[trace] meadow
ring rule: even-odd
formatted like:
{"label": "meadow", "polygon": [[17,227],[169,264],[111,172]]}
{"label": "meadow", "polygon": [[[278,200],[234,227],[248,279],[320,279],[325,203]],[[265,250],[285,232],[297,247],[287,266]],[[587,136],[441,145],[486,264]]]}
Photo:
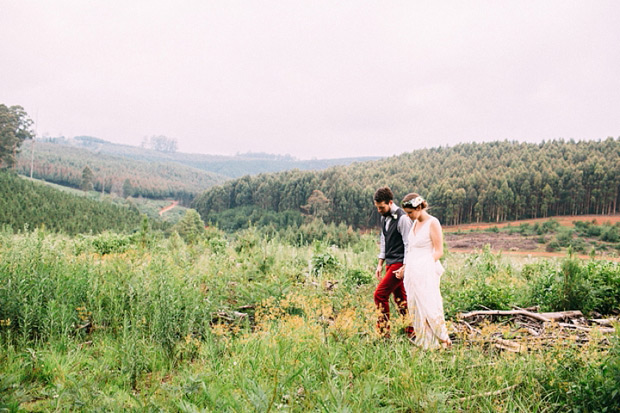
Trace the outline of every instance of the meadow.
{"label": "meadow", "polygon": [[[447,253],[442,284],[445,310],[455,343],[450,350],[424,351],[414,347],[401,330],[406,322],[393,317],[392,339],[380,339],[375,330],[376,314],[372,298],[377,248],[377,235],[351,234],[338,242],[312,241],[304,234],[268,233],[252,228],[229,235],[210,227],[200,238],[185,239],[174,233],[169,238],[144,226],[132,235],[109,233],[70,237],[38,230],[15,233],[6,227],[0,233],[0,411],[135,411],[230,412],[309,411],[342,412],[492,411],[513,412],[548,411],[616,411],[620,405],[620,336],[594,332],[586,343],[566,336],[516,353],[501,351],[484,340],[472,341],[454,332],[457,313],[482,308],[505,309],[538,305],[543,310],[581,309],[585,314],[617,315],[620,301],[620,265],[609,261],[507,257],[485,249],[468,254]],[[510,334],[503,324],[484,326],[483,334]]]}

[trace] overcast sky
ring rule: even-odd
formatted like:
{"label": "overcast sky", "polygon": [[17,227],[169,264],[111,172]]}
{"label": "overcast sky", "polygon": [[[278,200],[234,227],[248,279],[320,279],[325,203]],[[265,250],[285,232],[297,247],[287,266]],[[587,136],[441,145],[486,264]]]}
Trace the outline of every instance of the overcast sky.
{"label": "overcast sky", "polygon": [[37,124],[38,135],[88,135],[138,146],[145,136],[162,135],[177,139],[180,151],[219,154],[262,152],[292,155],[301,159],[359,156],[387,156],[425,147],[505,139],[533,142],[558,138],[595,139],[620,136],[620,2],[616,1],[365,1],[170,1],[0,0],[0,103],[23,106]]}

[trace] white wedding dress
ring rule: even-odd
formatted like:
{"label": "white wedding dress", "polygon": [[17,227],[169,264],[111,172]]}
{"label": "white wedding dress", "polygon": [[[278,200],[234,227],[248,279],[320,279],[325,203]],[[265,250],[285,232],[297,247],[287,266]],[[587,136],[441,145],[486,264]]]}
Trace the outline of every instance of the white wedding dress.
{"label": "white wedding dress", "polygon": [[439,339],[445,341],[449,339],[445,322],[443,308],[443,302],[440,292],[440,278],[444,270],[440,261],[435,261],[432,255],[434,251],[430,235],[430,225],[433,220],[439,222],[435,217],[430,216],[423,222],[415,221],[409,234],[407,257],[404,278],[404,286],[406,290],[409,312],[413,319],[413,325],[416,335],[415,344],[426,349],[441,347]]}

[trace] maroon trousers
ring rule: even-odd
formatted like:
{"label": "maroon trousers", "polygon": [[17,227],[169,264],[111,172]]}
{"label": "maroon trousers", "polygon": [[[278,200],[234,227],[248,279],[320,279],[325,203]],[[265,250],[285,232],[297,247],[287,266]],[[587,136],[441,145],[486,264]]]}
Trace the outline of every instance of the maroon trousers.
{"label": "maroon trousers", "polygon": [[[407,298],[406,293],[402,279],[398,279],[393,273],[401,267],[404,263],[395,263],[387,266],[385,275],[378,285],[374,293],[374,300],[377,307],[381,313],[377,322],[377,327],[381,335],[389,336],[390,326],[389,320],[390,318],[389,299],[391,294],[394,294],[394,298],[400,314],[406,317],[407,313]],[[410,335],[413,333],[413,328],[407,326],[406,333]]]}

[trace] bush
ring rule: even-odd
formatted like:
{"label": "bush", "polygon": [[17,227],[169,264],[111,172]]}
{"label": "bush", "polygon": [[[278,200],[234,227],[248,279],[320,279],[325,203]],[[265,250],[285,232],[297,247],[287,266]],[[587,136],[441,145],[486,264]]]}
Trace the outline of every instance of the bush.
{"label": "bush", "polygon": [[556,239],[558,243],[561,247],[568,247],[570,244],[572,240],[572,231],[563,229],[557,233],[556,238]]}
{"label": "bush", "polygon": [[313,254],[311,258],[311,273],[314,275],[320,275],[324,273],[335,273],[339,271],[341,267],[339,260],[329,251],[325,248],[324,244],[319,243],[315,242]]}
{"label": "bush", "polygon": [[529,235],[532,233],[532,229],[529,223],[522,223],[518,228],[518,232],[523,235]]}
{"label": "bush", "polygon": [[552,269],[547,266],[539,267],[530,265],[523,268],[523,273],[527,278],[531,279],[528,305],[539,305],[545,311],[580,310],[585,313],[596,311],[603,314],[608,314],[617,311],[617,304],[620,300],[620,269],[617,263],[602,261],[590,261],[584,264],[578,259],[570,258],[563,261],[560,269]]}
{"label": "bush", "polygon": [[607,242],[611,242],[615,243],[620,241],[620,232],[618,228],[618,224],[613,226],[609,227],[605,230],[604,231],[601,236],[601,240]]}
{"label": "bush", "polygon": [[181,220],[172,227],[184,240],[187,244],[194,244],[200,240],[205,236],[205,224],[196,210],[188,209]]}
{"label": "bush", "polygon": [[556,240],[552,240],[545,248],[546,251],[549,252],[555,252],[560,250],[561,248],[561,247],[560,243]]}
{"label": "bush", "polygon": [[358,285],[356,286],[362,285],[369,284],[373,281],[373,276],[370,272],[366,270],[356,269],[348,269],[345,274],[345,284],[350,285]]}
{"label": "bush", "polygon": [[114,253],[124,253],[132,244],[132,238],[127,235],[106,232],[97,236],[96,236],[91,239],[90,243],[95,252],[102,255]]}
{"label": "bush", "polygon": [[603,231],[603,227],[596,225],[594,220],[590,222],[578,221],[574,221],[573,223],[577,232],[582,236],[595,237],[599,237]]}
{"label": "bush", "polygon": [[446,304],[446,311],[450,316],[460,312],[469,311],[483,308],[502,309],[509,309],[515,298],[513,294],[514,286],[505,281],[505,277],[513,272],[510,266],[502,267],[498,259],[490,252],[490,248],[486,246],[482,253],[470,256],[467,260],[463,271],[465,275],[460,282],[455,285],[446,285],[445,291]]}

